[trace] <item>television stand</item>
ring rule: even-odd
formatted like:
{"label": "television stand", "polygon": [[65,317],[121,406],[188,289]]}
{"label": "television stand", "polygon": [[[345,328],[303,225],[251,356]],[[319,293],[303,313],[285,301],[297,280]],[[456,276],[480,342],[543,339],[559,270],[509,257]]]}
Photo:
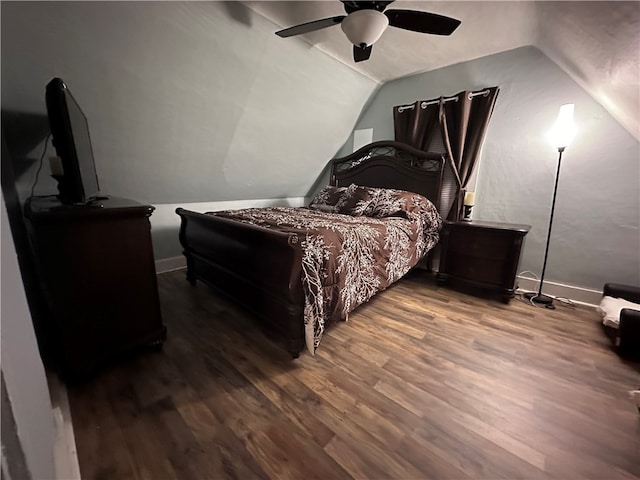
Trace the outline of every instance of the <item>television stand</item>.
{"label": "television stand", "polygon": [[95,205],[79,204],[64,204],[56,197],[35,197],[28,203],[25,213],[40,279],[48,310],[45,320],[44,339],[39,338],[47,359],[53,362],[65,380],[83,379],[111,361],[141,347],[156,347],[166,339],[166,330],[161,319],[149,218],[155,207],[116,197],[108,198]]}

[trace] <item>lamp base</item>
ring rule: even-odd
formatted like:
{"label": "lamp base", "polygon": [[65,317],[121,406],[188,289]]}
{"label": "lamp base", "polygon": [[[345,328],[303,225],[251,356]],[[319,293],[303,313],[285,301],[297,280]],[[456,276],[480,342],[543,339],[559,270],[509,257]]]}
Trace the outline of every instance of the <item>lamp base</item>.
{"label": "lamp base", "polygon": [[463,221],[467,222],[471,222],[472,220],[471,216],[472,214],[473,205],[463,205],[463,215],[461,219]]}
{"label": "lamp base", "polygon": [[531,302],[540,306],[544,306],[545,308],[554,309],[555,307],[553,303],[554,298],[543,294],[539,294],[534,292],[529,293],[525,293],[523,296]]}

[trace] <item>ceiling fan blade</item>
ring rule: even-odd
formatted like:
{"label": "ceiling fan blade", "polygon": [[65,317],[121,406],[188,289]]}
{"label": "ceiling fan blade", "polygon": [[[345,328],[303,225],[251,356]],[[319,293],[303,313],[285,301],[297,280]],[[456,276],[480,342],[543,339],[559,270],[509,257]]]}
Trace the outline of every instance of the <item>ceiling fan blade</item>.
{"label": "ceiling fan blade", "polygon": [[337,16],[314,21],[302,24],[278,31],[275,34],[283,38],[304,34],[332,26],[340,24],[346,16],[343,15]]}
{"label": "ceiling fan blade", "polygon": [[364,48],[354,45],[353,48],[353,52],[354,60],[355,62],[359,62],[364,61],[369,59],[372,51],[372,46],[364,47]]}
{"label": "ceiling fan blade", "polygon": [[389,25],[394,27],[421,33],[440,35],[451,35],[461,23],[461,21],[453,18],[426,12],[409,10],[389,10],[383,13],[389,18]]}

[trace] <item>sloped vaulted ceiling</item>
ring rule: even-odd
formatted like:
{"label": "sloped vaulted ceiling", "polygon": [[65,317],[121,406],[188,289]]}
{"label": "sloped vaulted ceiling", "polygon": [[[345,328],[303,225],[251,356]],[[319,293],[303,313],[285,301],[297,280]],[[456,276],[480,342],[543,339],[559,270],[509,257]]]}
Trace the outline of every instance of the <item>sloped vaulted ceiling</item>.
{"label": "sloped vaulted ceiling", "polygon": [[534,44],[563,69],[617,119],[636,139],[640,138],[640,2],[537,2],[536,7],[538,18],[537,37]]}
{"label": "sloped vaulted ceiling", "polygon": [[[516,1],[510,2],[456,1],[440,2],[395,0],[393,8],[421,10],[459,18],[463,24],[449,37],[423,35],[389,27],[375,46],[370,61],[353,63],[351,46],[338,26],[304,35],[303,39],[329,55],[378,82],[383,82],[413,74],[427,71],[527,45],[536,46],[564,70],[618,120],[636,139],[640,138],[640,2],[544,1]],[[250,8],[268,18],[283,28],[316,19],[344,14],[342,4],[337,1],[271,2],[251,1],[245,2]],[[300,41],[295,39],[282,39],[283,42]]]}

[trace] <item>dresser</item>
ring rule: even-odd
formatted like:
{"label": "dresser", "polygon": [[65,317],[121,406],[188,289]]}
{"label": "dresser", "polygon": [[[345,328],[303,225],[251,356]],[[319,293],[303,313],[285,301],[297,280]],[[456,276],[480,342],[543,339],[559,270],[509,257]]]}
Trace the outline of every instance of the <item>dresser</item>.
{"label": "dresser", "polygon": [[506,304],[514,296],[516,277],[525,238],[531,227],[527,225],[493,222],[472,221],[470,222],[445,222],[441,234],[441,248],[439,269],[436,277],[438,284],[463,287],[476,293],[498,295]]}
{"label": "dresser", "polygon": [[87,205],[63,205],[55,197],[33,198],[25,208],[30,240],[34,251],[39,281],[47,307],[40,344],[45,346],[45,356],[57,368],[65,380],[84,379],[106,364],[142,347],[160,347],[167,336],[161,318],[149,219],[154,207],[123,198],[111,198]]}

